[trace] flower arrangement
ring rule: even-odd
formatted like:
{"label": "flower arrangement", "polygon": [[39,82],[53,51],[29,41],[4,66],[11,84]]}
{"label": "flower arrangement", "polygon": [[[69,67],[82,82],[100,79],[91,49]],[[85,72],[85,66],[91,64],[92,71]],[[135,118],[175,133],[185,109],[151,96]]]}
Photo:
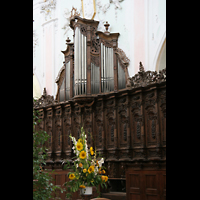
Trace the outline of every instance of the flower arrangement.
{"label": "flower arrangement", "polygon": [[[78,191],[80,188],[84,188],[90,186],[96,186],[101,185],[101,187],[107,187],[106,182],[108,181],[108,177],[104,175],[106,174],[105,167],[101,166],[104,162],[104,158],[97,157],[97,152],[93,148],[93,147],[88,148],[86,136],[86,135],[84,130],[82,126],[81,131],[80,137],[77,142],[75,138],[70,135],[70,137],[73,142],[73,146],[72,148],[76,156],[73,158],[73,162],[71,166],[70,165],[69,160],[65,168],[69,168],[73,170],[67,174],[70,180],[70,181],[65,183],[65,186],[69,186],[67,188],[70,193],[67,194],[67,197],[71,196],[71,193],[74,192]],[[97,187],[97,190],[99,193],[98,189]]]}

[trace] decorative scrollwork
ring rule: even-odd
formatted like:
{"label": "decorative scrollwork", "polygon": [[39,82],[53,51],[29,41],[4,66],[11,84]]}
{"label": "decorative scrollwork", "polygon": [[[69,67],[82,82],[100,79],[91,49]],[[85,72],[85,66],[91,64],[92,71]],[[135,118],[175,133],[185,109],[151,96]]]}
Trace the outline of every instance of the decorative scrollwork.
{"label": "decorative scrollwork", "polygon": [[46,87],[45,89],[44,87],[43,94],[38,100],[34,101],[33,102],[33,107],[35,108],[44,107],[48,105],[54,104],[55,103],[54,98],[53,96],[47,95],[46,91]]}
{"label": "decorative scrollwork", "polygon": [[115,50],[115,53],[119,56],[119,60],[120,64],[124,67],[124,66],[128,66],[130,61],[130,60],[126,55],[122,49],[118,48]]}
{"label": "decorative scrollwork", "polygon": [[144,67],[140,61],[139,65],[140,64],[139,68],[139,72],[132,77],[133,78],[128,78],[127,85],[127,87],[131,87],[135,88],[140,87],[144,87],[151,84],[165,82],[166,80],[166,68],[162,70],[161,71],[160,69],[158,74],[157,71],[146,71],[145,72]]}

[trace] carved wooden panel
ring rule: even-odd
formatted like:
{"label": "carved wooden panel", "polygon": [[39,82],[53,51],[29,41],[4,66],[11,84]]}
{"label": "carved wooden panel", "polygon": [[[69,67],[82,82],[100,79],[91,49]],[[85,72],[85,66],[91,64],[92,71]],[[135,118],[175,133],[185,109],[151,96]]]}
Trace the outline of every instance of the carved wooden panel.
{"label": "carved wooden panel", "polygon": [[118,133],[118,138],[119,148],[129,149],[130,147],[130,135],[129,118],[129,114],[128,101],[128,97],[127,95],[122,97],[118,100]]}
{"label": "carved wooden panel", "polygon": [[38,112],[39,110],[38,117],[40,121],[41,119],[40,123],[37,123],[37,130],[39,131],[44,130],[45,118],[45,114],[44,109],[39,109]]}
{"label": "carved wooden panel", "polygon": [[47,151],[49,158],[49,160],[52,153],[52,143],[53,137],[52,139],[53,124],[53,111],[51,107],[49,108],[47,108],[46,111],[46,115],[45,126],[45,130],[49,136],[49,138],[46,144],[48,146],[46,146],[48,150],[48,153]]}
{"label": "carved wooden panel", "polygon": [[56,159],[60,159],[61,158],[62,144],[62,117],[61,119],[62,115],[62,110],[61,106],[56,106],[55,109],[54,114],[55,112],[54,120],[54,124],[55,128],[53,138],[53,150],[56,155]]}
{"label": "carved wooden panel", "polygon": [[92,113],[93,113],[92,109],[92,105],[90,106],[85,106],[83,109],[83,113],[82,118],[83,116],[82,122],[83,120],[84,127],[87,137],[87,141],[89,146],[93,146],[93,128],[92,130],[93,126],[93,117]]}
{"label": "carved wooden panel", "polygon": [[77,103],[74,107],[73,111],[72,120],[73,125],[72,128],[72,136],[77,137],[75,138],[79,138],[80,134],[81,122],[81,117],[82,119],[81,114],[81,108]]}
{"label": "carved wooden panel", "polygon": [[71,112],[71,108],[70,104],[64,107],[63,120],[63,145],[62,149],[63,147],[63,152],[65,152],[65,154],[66,158],[70,158],[71,154],[71,140],[69,136],[71,134],[72,130],[72,122],[71,118],[72,118],[71,114],[72,114]]}
{"label": "carved wooden panel", "polygon": [[101,151],[104,149],[105,149],[105,142],[104,138],[105,138],[104,134],[103,117],[104,119],[103,114],[103,102],[101,98],[101,100],[96,102],[97,103],[93,106],[95,106],[94,117],[94,125],[93,134],[95,142],[96,148]]}
{"label": "carved wooden panel", "polygon": [[112,99],[107,100],[106,105],[106,115],[105,126],[105,130],[107,138],[106,143],[107,149],[113,149],[117,148],[117,140],[116,119],[115,101],[115,98],[110,98]]}
{"label": "carved wooden panel", "polygon": [[131,134],[132,138],[131,139],[132,147],[143,147],[145,143],[144,138],[144,119],[142,103],[142,94],[141,92],[135,94],[130,97],[130,101],[131,121],[130,120]]}
{"label": "carved wooden panel", "polygon": [[157,90],[153,90],[145,94],[144,100],[145,118],[145,128],[146,142],[146,146],[148,147],[152,147],[159,146],[160,142],[159,127],[158,119],[157,102]]}
{"label": "carved wooden panel", "polygon": [[167,90],[163,89],[159,91],[159,108],[158,106],[159,112],[159,118],[160,126],[161,140],[162,146],[166,146],[166,91]]}
{"label": "carved wooden panel", "polygon": [[[150,82],[142,87],[138,86],[130,87],[122,91],[113,92],[105,94],[97,95],[76,97],[71,100],[62,103],[54,102],[43,102],[39,108],[39,103],[34,104],[37,110],[41,112],[42,123],[36,128],[44,129],[50,136],[47,145],[49,149],[48,154],[51,161],[47,164],[54,168],[62,167],[62,165],[58,166],[58,159],[66,158],[70,160],[73,156],[71,145],[71,141],[69,137],[70,133],[78,139],[80,135],[81,126],[84,126],[88,141],[89,146],[96,146],[97,150],[103,154],[105,159],[105,165],[110,171],[112,178],[117,178],[125,176],[124,169],[126,172],[126,165],[130,162],[140,166],[140,169],[147,165],[154,170],[160,167],[165,167],[166,153],[166,92],[164,78],[161,82]],[[146,73],[141,68],[141,73]],[[157,76],[158,79],[162,74]]]}

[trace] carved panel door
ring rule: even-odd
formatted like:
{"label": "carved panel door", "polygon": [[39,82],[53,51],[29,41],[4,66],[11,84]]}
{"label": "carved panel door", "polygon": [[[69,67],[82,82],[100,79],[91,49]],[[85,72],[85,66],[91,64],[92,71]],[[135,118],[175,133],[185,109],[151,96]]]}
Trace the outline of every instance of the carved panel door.
{"label": "carved panel door", "polygon": [[166,171],[164,170],[129,170],[126,172],[127,188],[126,187],[127,195],[127,200],[165,200],[166,198]]}

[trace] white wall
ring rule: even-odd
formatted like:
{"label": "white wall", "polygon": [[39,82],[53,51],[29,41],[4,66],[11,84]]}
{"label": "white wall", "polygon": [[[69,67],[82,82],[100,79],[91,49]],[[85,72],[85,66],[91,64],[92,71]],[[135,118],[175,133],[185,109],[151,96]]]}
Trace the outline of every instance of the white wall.
{"label": "white wall", "polygon": [[[100,21],[98,30],[104,31],[104,27],[103,25],[107,20],[110,25],[110,32],[120,32],[118,47],[122,49],[130,60],[130,63],[128,68],[130,76],[133,76],[139,70],[139,63],[141,60],[146,70],[156,70],[156,66],[160,53],[161,49],[166,38],[166,0],[96,0],[96,15],[94,19]],[[47,89],[47,94],[54,95],[56,94],[57,88],[55,81],[58,72],[63,65],[64,57],[61,51],[66,49],[66,40],[68,35],[72,42],[73,40],[73,31],[67,26],[71,13],[72,7],[78,8],[77,9],[83,17],[82,11],[81,0],[54,0],[56,4],[55,8],[49,9],[52,11],[45,15],[40,8],[52,0],[33,0],[33,23],[34,37],[33,42],[35,41],[33,56],[33,71],[38,80],[42,92],[45,86]],[[93,5],[89,3],[89,7],[85,10],[85,15],[89,14],[93,9]],[[87,4],[90,0],[84,0]]]}

